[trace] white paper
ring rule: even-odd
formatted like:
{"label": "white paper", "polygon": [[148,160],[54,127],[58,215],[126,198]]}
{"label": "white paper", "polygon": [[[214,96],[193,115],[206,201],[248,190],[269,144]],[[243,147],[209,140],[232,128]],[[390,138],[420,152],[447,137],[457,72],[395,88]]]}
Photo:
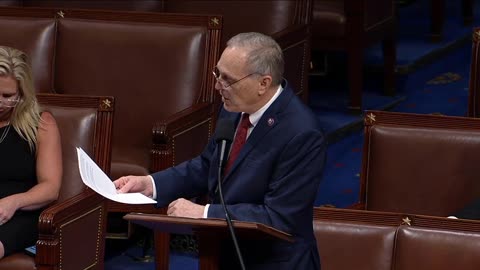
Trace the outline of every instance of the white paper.
{"label": "white paper", "polygon": [[111,200],[122,203],[131,204],[152,204],[156,203],[156,201],[140,193],[118,193],[112,181],[85,152],[81,148],[77,147],[77,153],[80,173],[83,183],[99,194]]}

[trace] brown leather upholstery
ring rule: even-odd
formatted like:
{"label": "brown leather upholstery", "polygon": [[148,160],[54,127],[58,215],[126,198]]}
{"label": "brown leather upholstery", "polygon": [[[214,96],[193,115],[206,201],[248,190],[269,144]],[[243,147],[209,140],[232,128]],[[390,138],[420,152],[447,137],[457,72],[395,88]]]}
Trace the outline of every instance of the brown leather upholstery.
{"label": "brown leather upholstery", "polygon": [[480,234],[477,232],[442,230],[438,230],[433,228],[419,228],[403,226],[398,229],[395,250],[395,270],[420,269],[425,269],[448,270],[453,269],[472,270],[477,269],[480,264]]}
{"label": "brown leather upholstery", "polygon": [[[0,270],[61,269],[103,269],[104,243],[104,237],[106,221],[106,210],[104,199],[97,194],[85,188],[79,174],[76,147],[80,147],[86,151],[107,174],[110,166],[111,136],[114,103],[112,97],[96,97],[38,94],[39,101],[45,110],[49,111],[55,116],[62,140],[63,178],[59,199],[42,212],[39,221],[39,238],[37,242],[37,255],[33,257],[21,253],[13,254],[0,260]],[[107,100],[110,106],[105,106]]]}
{"label": "brown leather upholstery", "polygon": [[472,45],[471,63],[470,70],[469,90],[468,105],[468,116],[477,118],[480,117],[480,76],[479,72],[480,66],[480,28],[473,28]]}
{"label": "brown leather upholstery", "polygon": [[360,204],[363,209],[371,210],[445,216],[449,215],[464,207],[468,202],[480,196],[480,170],[478,170],[480,145],[480,120],[471,118],[372,111],[368,111],[365,117],[364,153],[362,163]]}
{"label": "brown leather upholstery", "polygon": [[[356,223],[354,222],[350,223],[337,221],[323,220],[314,220],[314,229],[318,246],[322,269],[354,269],[358,270],[387,269],[392,265],[393,257],[392,250],[393,250],[396,227],[381,225]],[[338,259],[341,255],[342,259]]]}
{"label": "brown leather upholstery", "polygon": [[43,7],[66,8],[72,8],[95,9],[124,10],[141,11],[160,11],[162,7],[162,0],[146,0],[124,1],[112,0],[108,1],[98,0],[35,0],[23,0],[23,6],[28,7]]}
{"label": "brown leather upholstery", "polygon": [[145,175],[151,171],[150,150],[152,146],[152,130],[154,122],[166,119],[175,113],[188,108],[201,99],[201,91],[204,76],[209,76],[205,64],[206,44],[208,38],[206,29],[201,27],[188,27],[152,23],[110,22],[91,21],[68,17],[58,21],[58,36],[55,89],[62,93],[102,94],[115,96],[117,105],[114,129],[114,138],[112,158],[112,179],[128,174]]}
{"label": "brown leather upholstery", "polygon": [[[76,147],[83,146],[87,149],[83,149],[88,153],[93,153],[96,115],[97,109],[95,108],[73,108],[52,106],[48,106],[45,108],[53,114],[61,129],[62,138],[66,136],[66,139],[62,139],[62,148],[63,166],[68,169],[63,172],[64,179],[81,179],[78,166]],[[73,197],[83,191],[85,187],[83,183],[79,181],[64,181],[62,185],[60,193],[59,201],[63,201],[67,198]],[[72,121],[72,119],[77,119],[79,120]]]}
{"label": "brown leather upholstery", "polygon": [[32,65],[35,88],[41,92],[49,92],[52,88],[52,79],[53,63],[55,40],[55,20],[52,18],[25,18],[21,19],[5,17],[0,17],[0,44],[17,48],[25,52],[29,55]]}
{"label": "brown leather upholstery", "polygon": [[398,269],[402,270],[413,269],[477,269],[480,262],[480,222],[469,220],[454,220],[442,217],[436,217],[372,211],[342,209],[316,208],[313,225],[323,269],[347,270],[349,269],[384,270]]}
{"label": "brown leather upholstery", "polygon": [[280,0],[244,1],[234,0],[218,1],[184,0],[180,1],[172,0],[171,1],[165,0],[164,12],[203,14],[219,14],[223,16],[224,20],[224,25],[222,35],[222,46],[225,46],[226,41],[238,33],[254,31],[263,33],[273,36],[282,47],[285,57],[285,77],[293,87],[296,93],[307,103],[308,97],[308,78],[310,59],[310,40],[309,25],[311,20],[312,4],[312,0]]}
{"label": "brown leather upholstery", "polygon": [[23,2],[23,0],[2,0],[4,1],[0,1],[0,6],[22,6]]}
{"label": "brown leather upholstery", "polygon": [[363,70],[363,55],[366,48],[376,42],[383,42],[385,93],[389,94],[393,94],[394,88],[394,77],[396,57],[396,51],[394,39],[395,33],[394,0],[358,0],[354,1],[342,0],[314,0],[313,16],[312,23],[312,49],[318,51],[334,51],[341,50],[346,52],[348,64],[347,71],[347,78],[349,85],[349,91],[350,95],[349,108],[355,111],[360,111],[362,104],[363,72],[358,72]]}
{"label": "brown leather upholstery", "polygon": [[[165,1],[165,12],[188,13],[213,14],[221,14],[224,18],[224,30],[222,34],[222,44],[225,44],[228,39],[241,32],[255,31],[259,32],[272,34],[283,30],[296,23],[295,13],[296,1],[278,1],[273,0],[257,1],[234,1],[230,0],[222,1],[208,1],[196,0],[174,1]],[[250,19],[244,18],[247,13]]]}

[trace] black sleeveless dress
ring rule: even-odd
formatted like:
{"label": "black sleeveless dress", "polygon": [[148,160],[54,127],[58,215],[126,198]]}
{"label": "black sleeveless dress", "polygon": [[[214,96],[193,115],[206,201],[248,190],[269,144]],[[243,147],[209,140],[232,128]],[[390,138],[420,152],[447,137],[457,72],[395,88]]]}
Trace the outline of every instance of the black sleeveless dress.
{"label": "black sleeveless dress", "polygon": [[[37,183],[35,151],[31,151],[27,141],[23,140],[11,125],[4,140],[0,144],[0,199],[13,194],[27,191]],[[3,244],[5,249],[5,256],[18,251],[22,251],[26,247],[34,245],[38,237],[38,233],[37,228],[39,215],[42,210],[28,211],[17,210],[13,217],[7,222],[0,226],[0,240]],[[0,139],[8,127],[8,126],[0,128]]]}

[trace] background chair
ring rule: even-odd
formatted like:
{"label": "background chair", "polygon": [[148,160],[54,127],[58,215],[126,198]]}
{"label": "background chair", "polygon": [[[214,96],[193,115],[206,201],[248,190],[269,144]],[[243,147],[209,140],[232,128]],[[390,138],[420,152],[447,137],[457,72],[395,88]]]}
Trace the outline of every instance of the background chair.
{"label": "background chair", "polygon": [[472,220],[459,220],[437,217],[386,212],[327,208],[315,208],[313,224],[321,262],[325,269],[387,270],[396,269],[436,269],[440,270],[457,269],[475,269],[480,262],[480,222]]}
{"label": "background chair", "polygon": [[36,245],[37,251],[35,258],[20,252],[6,257],[0,260],[0,270],[63,269],[103,269],[104,245],[104,239],[106,220],[106,207],[104,198],[85,187],[79,175],[76,147],[81,147],[93,158],[102,170],[108,173],[110,166],[111,140],[112,126],[114,107],[114,99],[110,97],[76,96],[48,94],[38,94],[38,99],[43,108],[53,114],[57,122],[60,132],[62,144],[63,177],[59,198],[41,213],[38,226],[39,230],[39,237]]}
{"label": "background chair", "polygon": [[367,111],[365,118],[364,141],[363,151],[359,208],[368,210],[409,213],[437,216],[448,216],[467,205],[472,200],[480,197],[480,171],[478,167],[480,160],[480,119],[473,118],[374,111]]}
{"label": "background chair", "polygon": [[347,77],[349,92],[349,109],[355,112],[360,112],[362,108],[363,76],[363,56],[366,48],[381,41],[383,48],[384,70],[384,90],[385,94],[394,95],[396,54],[395,35],[395,17],[393,0],[314,0],[312,26],[312,45],[313,51],[345,51],[347,59]]}
{"label": "background chair", "polygon": [[181,13],[202,14],[220,14],[223,18],[223,24],[221,46],[221,51],[225,46],[227,41],[236,34],[243,32],[260,32],[272,36],[279,44],[284,52],[285,64],[285,69],[284,76],[295,91],[295,92],[304,102],[308,102],[308,80],[310,64],[310,48],[311,46],[309,26],[312,18],[312,0],[273,0],[251,1],[228,0],[222,1],[184,0],[180,1],[172,0],[164,0],[163,12]]}
{"label": "background chair", "polygon": [[40,0],[42,1],[34,0],[18,0],[13,2],[17,2],[17,6],[34,7],[43,7],[66,8],[98,9],[119,10],[144,11],[160,11],[162,7],[163,0],[124,0],[120,1],[116,0],[93,0],[89,1],[81,0]]}

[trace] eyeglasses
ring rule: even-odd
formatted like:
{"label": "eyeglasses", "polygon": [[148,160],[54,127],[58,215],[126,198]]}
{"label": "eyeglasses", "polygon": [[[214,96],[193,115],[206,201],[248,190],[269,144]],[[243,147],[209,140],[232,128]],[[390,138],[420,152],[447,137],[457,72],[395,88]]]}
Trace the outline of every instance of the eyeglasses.
{"label": "eyeglasses", "polygon": [[216,66],[215,66],[212,72],[217,82],[221,84],[222,88],[226,89],[227,88],[243,80],[252,75],[257,74],[258,74],[257,72],[251,73],[241,78],[230,83],[227,82],[221,78],[221,76],[220,72]]}
{"label": "eyeglasses", "polygon": [[17,98],[13,98],[1,99],[0,97],[0,106],[11,108],[16,106],[19,103],[20,99],[18,96]]}

